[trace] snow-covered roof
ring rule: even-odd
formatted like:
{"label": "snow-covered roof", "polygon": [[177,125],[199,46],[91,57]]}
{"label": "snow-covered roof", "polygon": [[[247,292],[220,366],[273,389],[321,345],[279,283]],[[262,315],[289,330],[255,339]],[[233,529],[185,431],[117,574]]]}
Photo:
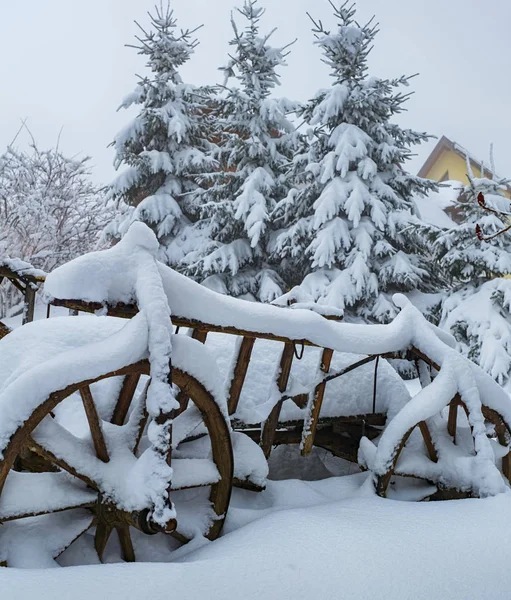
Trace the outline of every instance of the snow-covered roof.
{"label": "snow-covered roof", "polygon": [[427,177],[433,165],[437,160],[442,152],[445,150],[454,152],[459,155],[465,160],[468,158],[472,167],[481,170],[484,168],[485,173],[491,177],[489,178],[504,179],[497,174],[493,172],[489,165],[486,164],[477,158],[462,146],[456,142],[452,141],[445,136],[442,136],[422,166],[418,173],[418,177]]}
{"label": "snow-covered roof", "polygon": [[450,207],[454,206],[460,193],[463,189],[463,184],[458,181],[447,181],[442,183],[438,192],[431,192],[426,196],[416,196],[414,200],[419,210],[420,216],[426,223],[441,228],[451,228],[456,226],[455,222],[445,211]]}

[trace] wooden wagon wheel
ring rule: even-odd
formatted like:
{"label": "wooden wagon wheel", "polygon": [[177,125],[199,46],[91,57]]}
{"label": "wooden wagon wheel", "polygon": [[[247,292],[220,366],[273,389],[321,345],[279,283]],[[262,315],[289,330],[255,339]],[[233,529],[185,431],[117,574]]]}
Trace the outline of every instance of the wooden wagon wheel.
{"label": "wooden wagon wheel", "polygon": [[[148,419],[145,409],[145,394],[147,387],[140,378],[149,375],[149,362],[141,361],[114,372],[107,373],[92,380],[81,381],[52,393],[15,432],[3,452],[3,459],[0,463],[0,565],[11,562],[1,536],[10,524],[23,524],[23,519],[44,518],[48,515],[79,513],[79,523],[71,539],[62,547],[54,548],[54,559],[92,526],[96,527],[94,545],[100,561],[112,530],[116,529],[124,561],[135,561],[135,553],[130,532],[131,527],[150,535],[161,532],[171,534],[184,543],[188,539],[179,530],[179,509],[176,521],[172,519],[164,529],[151,520],[151,506],[136,511],[117,504],[111,486],[102,479],[102,470],[122,452],[135,464],[140,453],[139,447]],[[233,474],[233,456],[229,429],[221,410],[212,396],[199,381],[184,371],[172,368],[173,383],[194,403],[189,410],[195,410],[203,430],[210,440],[209,480],[194,481],[193,468],[184,474],[184,483],[181,488],[175,478],[178,459],[171,459],[174,472],[170,493],[172,499],[182,488],[209,487],[209,496],[206,500],[203,534],[210,539],[216,538],[222,529],[230,499]],[[75,392],[81,396],[88,430],[84,437],[78,437],[62,426],[54,416],[65,399],[80,403]],[[120,377],[124,378],[122,384],[117,380],[118,395],[109,423],[100,418],[97,403],[93,396],[95,383]],[[44,499],[39,498],[36,490],[44,488],[48,494]],[[93,465],[88,467],[84,456],[88,451]],[[124,440],[125,446],[119,446],[119,439]],[[179,455],[179,445],[173,456]],[[65,492],[59,491],[63,484]]]}
{"label": "wooden wagon wheel", "polygon": [[[414,430],[418,430],[422,436],[429,459],[433,462],[438,462],[438,454],[432,439],[428,425],[426,421],[420,421],[408,429],[394,449],[393,458],[386,472],[378,476],[376,482],[376,491],[379,496],[385,497],[391,480],[395,475],[420,479],[420,476],[400,472],[398,466],[400,456]],[[494,426],[496,432],[490,437],[495,437],[500,445],[507,449],[511,438],[511,428],[502,415],[493,409],[483,406],[482,411],[485,420]],[[468,418],[469,412],[467,407],[458,394],[448,404],[448,416],[445,427],[454,444],[458,434],[458,409],[463,409]],[[444,488],[440,485],[437,492],[432,495],[430,499],[450,499],[470,497],[473,493],[458,490],[453,488]],[[502,458],[501,469],[504,476],[511,482],[511,453],[506,453]],[[438,485],[438,481],[430,481],[434,485]]]}

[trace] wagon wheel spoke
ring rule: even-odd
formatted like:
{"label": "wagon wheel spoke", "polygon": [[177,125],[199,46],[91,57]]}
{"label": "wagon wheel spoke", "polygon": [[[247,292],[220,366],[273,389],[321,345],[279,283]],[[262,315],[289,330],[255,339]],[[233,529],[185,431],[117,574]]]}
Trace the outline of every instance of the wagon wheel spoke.
{"label": "wagon wheel spoke", "polygon": [[185,536],[176,529],[176,530],[173,531],[169,533],[169,535],[178,541],[183,544],[187,544],[190,540],[191,539]]}
{"label": "wagon wheel spoke", "polygon": [[[78,382],[51,394],[30,419],[19,426],[5,448],[0,466],[0,494],[5,510],[0,514],[11,520],[67,510],[61,517],[54,517],[56,523],[68,523],[74,527],[65,541],[67,547],[92,526],[95,548],[98,558],[102,562],[111,533],[116,530],[123,559],[128,562],[136,559],[131,527],[145,534],[156,534],[163,529],[151,520],[151,506],[141,513],[125,511],[108,497],[100,494],[102,487],[95,482],[100,482],[106,466],[100,463],[112,461],[107,468],[109,472],[115,465],[109,455],[107,434],[116,434],[116,443],[123,444],[126,451],[137,451],[149,419],[146,410],[147,383],[143,391],[136,373],[145,378],[150,373],[147,361],[140,362],[86,381]],[[188,394],[202,420],[211,440],[211,449],[206,448],[203,466],[208,468],[207,472],[200,471],[195,478],[193,467],[200,458],[193,456],[181,464],[181,479],[175,481],[177,488],[199,487],[208,481],[209,494],[205,491],[194,496],[186,492],[176,492],[185,507],[191,502],[190,511],[183,510],[183,528],[186,532],[187,518],[195,520],[195,511],[199,510],[209,527],[203,533],[209,540],[219,536],[228,509],[234,469],[231,436],[225,417],[212,394],[192,375],[175,367],[173,371],[173,383]],[[117,428],[101,420],[89,386],[101,380],[115,378],[117,385],[122,375],[126,375],[112,420],[121,423]],[[89,431],[80,438],[50,415],[57,405],[77,392],[81,394]],[[182,543],[189,542],[188,538],[175,530],[177,523],[173,519],[164,531]],[[27,500],[11,511],[12,498],[24,492]],[[15,470],[16,461],[24,452],[24,462],[17,461],[22,473]],[[202,445],[196,449],[191,448],[191,453],[202,453]],[[10,492],[8,477],[10,473],[13,487]],[[48,518],[48,527],[54,527],[53,520]],[[30,487],[23,489],[27,480],[31,480]],[[44,493],[37,495],[40,488]]]}
{"label": "wagon wheel spoke", "polygon": [[98,520],[96,524],[96,530],[94,538],[94,546],[98,556],[99,560],[102,562],[104,551],[112,531],[113,527],[108,523],[102,520]]}
{"label": "wagon wheel spoke", "polygon": [[138,448],[148,421],[148,414],[146,404],[147,392],[150,384],[150,380],[148,380],[142,392],[137,400],[137,405],[132,412],[130,416],[128,426],[133,429],[133,438],[132,451],[136,456]]}
{"label": "wagon wheel spoke", "polygon": [[49,450],[40,444],[31,437],[28,444],[29,449],[58,467],[84,482],[86,484],[94,490],[98,491],[98,486],[94,480],[80,472],[66,461],[63,459],[56,456]]}
{"label": "wagon wheel spoke", "polygon": [[122,556],[124,561],[129,562],[135,562],[135,554],[131,537],[129,525],[117,525],[116,528],[121,548]]}
{"label": "wagon wheel spoke", "polygon": [[89,524],[75,537],[66,545],[55,555],[52,557],[55,559],[59,557],[73,544],[93,526],[96,522],[95,518],[91,518],[91,520]]}
{"label": "wagon wheel spoke", "polygon": [[109,457],[101,422],[89,386],[85,385],[79,389],[85,410],[96,454],[99,459],[104,462],[109,462]]}
{"label": "wagon wheel spoke", "polygon": [[140,373],[134,373],[125,376],[121,390],[111,419],[111,423],[117,425],[121,425],[124,423],[141,375]]}
{"label": "wagon wheel spoke", "polygon": [[81,509],[88,509],[92,508],[96,505],[96,501],[80,503],[64,507],[46,510],[34,511],[13,515],[0,516],[0,524],[32,517],[53,514],[70,510]]}
{"label": "wagon wheel spoke", "polygon": [[133,453],[136,455],[146,426],[148,421],[149,415],[145,409],[140,421],[134,447],[133,448]]}

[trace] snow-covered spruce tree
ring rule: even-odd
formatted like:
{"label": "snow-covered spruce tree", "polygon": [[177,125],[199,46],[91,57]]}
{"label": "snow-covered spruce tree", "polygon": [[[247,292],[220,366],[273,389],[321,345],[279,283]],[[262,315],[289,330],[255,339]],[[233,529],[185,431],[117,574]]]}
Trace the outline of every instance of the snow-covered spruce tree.
{"label": "snow-covered spruce tree", "polygon": [[[511,274],[511,239],[509,233],[492,237],[508,225],[510,202],[503,194],[507,181],[496,178],[474,178],[467,160],[470,183],[459,197],[457,209],[463,218],[461,224],[440,234],[436,244],[441,265],[449,282],[449,288],[442,309],[441,326],[452,333],[456,337],[461,351],[476,362],[501,384],[510,387],[511,369],[511,280],[503,277]],[[479,225],[484,238],[489,241],[478,240],[475,229]],[[482,202],[481,193],[484,198],[485,211],[479,204],[478,199]]]}
{"label": "snow-covered spruce tree", "polygon": [[276,208],[275,215],[280,230],[273,256],[282,263],[282,275],[290,285],[300,285],[319,302],[345,309],[348,318],[363,318],[384,323],[394,316],[396,310],[390,299],[393,292],[430,291],[434,289],[435,277],[426,255],[428,227],[414,215],[413,194],[421,194],[436,188],[433,182],[409,175],[402,167],[410,155],[410,147],[427,139],[426,134],[400,128],[390,120],[401,112],[408,95],[399,90],[409,84],[409,78],[383,79],[368,76],[367,60],[378,28],[372,21],[361,27],[356,21],[354,6],[345,3],[339,9],[333,5],[337,26],[334,32],[327,31],[320,22],[313,21],[316,43],[321,49],[334,81],[330,89],[322,90],[302,108],[301,115],[308,126],[311,142],[307,153],[295,157],[293,170],[295,186]]}
{"label": "snow-covered spruce tree", "polygon": [[[220,169],[204,178],[208,186],[201,209],[201,218],[195,227],[204,235],[205,243],[194,255],[190,255],[188,273],[218,291],[235,296],[243,296],[268,302],[284,293],[284,283],[268,260],[272,231],[270,219],[276,205],[287,193],[285,177],[293,151],[294,127],[286,115],[295,108],[295,104],[286,99],[276,99],[269,96],[279,82],[278,67],[285,65],[286,47],[271,47],[268,42],[273,31],[264,36],[259,33],[259,23],[264,11],[255,0],[246,0],[243,7],[236,10],[248,21],[242,31],[231,17],[234,37],[230,44],[234,49],[225,69],[226,80],[217,118],[221,130]],[[239,87],[229,85],[234,80]]]}
{"label": "snow-covered spruce tree", "polygon": [[107,239],[120,239],[134,220],[144,221],[154,230],[160,243],[160,260],[174,266],[178,265],[193,243],[187,236],[190,220],[199,187],[196,181],[198,174],[217,168],[213,155],[211,106],[214,90],[208,87],[197,87],[183,82],[179,73],[180,67],[189,60],[197,44],[193,36],[195,30],[178,30],[173,12],[168,5],[165,9],[160,5],[150,17],[151,30],[146,31],[137,23],[142,33],[134,47],[146,58],[150,75],[140,79],[135,91],[124,99],[120,108],[139,107],[139,112],[132,122],[117,135],[113,143],[116,153],[114,167],[128,167],[111,183],[109,198],[117,208],[117,216],[105,231]]}

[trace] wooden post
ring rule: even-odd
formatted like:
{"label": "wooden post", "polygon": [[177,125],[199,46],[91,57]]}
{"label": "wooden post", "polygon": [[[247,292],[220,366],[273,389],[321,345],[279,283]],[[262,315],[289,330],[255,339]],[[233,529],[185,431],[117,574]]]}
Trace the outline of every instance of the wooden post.
{"label": "wooden post", "polygon": [[25,285],[24,304],[22,323],[23,325],[34,320],[34,314],[36,294],[36,290],[32,288],[31,284],[27,282]]}
{"label": "wooden post", "polygon": [[448,424],[447,426],[448,432],[453,438],[453,442],[456,443],[456,434],[457,416],[459,401],[459,395],[457,394],[451,401],[449,405]]}
{"label": "wooden post", "polygon": [[195,329],[194,329],[192,334],[192,338],[204,344],[206,341],[207,336],[208,332],[207,330]]}
{"label": "wooden post", "polygon": [[[267,459],[271,452],[272,447],[283,401],[279,400],[270,413],[262,428],[260,445]],[[281,394],[286,390],[291,369],[294,352],[294,342],[286,342],[281,357],[279,374],[277,378],[277,388]]]}
{"label": "wooden post", "polygon": [[11,332],[11,329],[3,323],[0,320],[0,339],[6,336],[7,334]]}
{"label": "wooden post", "polygon": [[[308,412],[304,422],[303,435],[301,443],[301,452],[302,456],[308,456],[312,450],[316,431],[326,386],[324,381],[317,385],[309,401]],[[333,354],[333,350],[325,348],[322,353],[320,365],[320,371],[325,374],[329,371]]]}
{"label": "wooden post", "polygon": [[252,350],[255,342],[255,338],[244,337],[239,348],[236,365],[235,366],[231,383],[228,396],[228,407],[229,415],[233,415],[236,411],[250,361]]}

